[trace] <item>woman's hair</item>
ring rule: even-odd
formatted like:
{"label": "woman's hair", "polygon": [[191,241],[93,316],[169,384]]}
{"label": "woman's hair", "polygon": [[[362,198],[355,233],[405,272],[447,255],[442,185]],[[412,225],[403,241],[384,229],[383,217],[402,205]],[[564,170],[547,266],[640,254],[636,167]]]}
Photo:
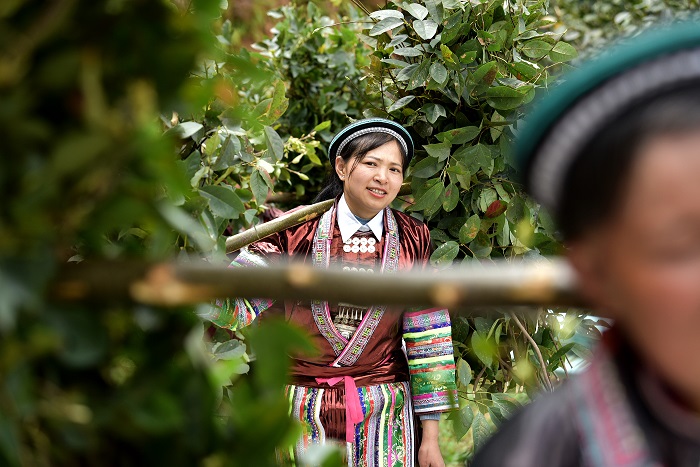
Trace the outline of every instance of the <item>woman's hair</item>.
{"label": "woman's hair", "polygon": [[[337,156],[342,158],[348,164],[351,159],[355,159],[350,172],[351,172],[367,153],[385,144],[397,140],[392,136],[386,133],[376,132],[360,136],[353,139],[349,142]],[[318,202],[339,197],[343,192],[343,183],[340,179],[335,169],[335,163],[332,163],[330,173],[323,188],[314,200],[314,202]],[[403,170],[405,172],[409,162],[407,155],[404,151],[400,144],[397,144],[401,153]]]}
{"label": "woman's hair", "polygon": [[555,215],[564,239],[573,240],[610,219],[619,208],[624,197],[635,158],[645,144],[654,138],[700,130],[700,88],[697,84],[667,91],[637,104],[623,112],[597,134],[596,138],[585,146],[570,168],[566,176],[561,202]]}

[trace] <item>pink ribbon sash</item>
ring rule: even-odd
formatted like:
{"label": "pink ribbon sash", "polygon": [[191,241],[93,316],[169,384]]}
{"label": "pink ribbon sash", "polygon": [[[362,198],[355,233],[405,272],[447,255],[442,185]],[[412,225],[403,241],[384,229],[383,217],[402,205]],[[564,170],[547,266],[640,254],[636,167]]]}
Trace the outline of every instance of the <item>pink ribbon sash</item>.
{"label": "pink ribbon sash", "polygon": [[330,386],[334,386],[342,380],[344,381],[345,391],[346,429],[346,441],[353,444],[354,438],[355,426],[364,420],[364,416],[355,382],[353,378],[349,376],[341,376],[343,377],[325,378],[316,378],[316,383],[326,383]]}

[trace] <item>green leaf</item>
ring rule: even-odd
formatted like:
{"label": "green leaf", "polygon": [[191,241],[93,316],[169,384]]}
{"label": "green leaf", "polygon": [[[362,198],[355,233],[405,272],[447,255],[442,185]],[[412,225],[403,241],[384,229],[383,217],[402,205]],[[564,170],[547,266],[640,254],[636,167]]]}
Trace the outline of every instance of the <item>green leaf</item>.
{"label": "green leaf", "polygon": [[441,180],[434,180],[432,184],[421,196],[417,198],[415,203],[410,208],[411,211],[418,211],[426,209],[432,206],[439,199],[442,194],[444,187],[440,181]]}
{"label": "green leaf", "polygon": [[462,358],[458,358],[456,368],[457,370],[458,380],[462,386],[466,388],[470,384],[472,377],[472,371],[468,363]]}
{"label": "green leaf", "polygon": [[439,62],[434,62],[430,68],[430,75],[436,82],[440,84],[444,84],[448,76],[448,72],[444,65]]}
{"label": "green leaf", "polygon": [[528,92],[533,88],[530,86],[523,86],[522,88],[516,89],[509,86],[497,86],[489,88],[486,92],[487,101],[494,109],[501,110],[511,110],[525,103]]}
{"label": "green leaf", "polygon": [[410,76],[408,84],[406,89],[411,90],[424,85],[427,80],[429,75],[430,60],[423,60],[418,66],[415,70]]}
{"label": "green leaf", "polygon": [[374,19],[381,20],[388,18],[397,18],[403,20],[404,16],[400,11],[396,10],[387,9],[385,10],[380,10],[372,12],[369,16]]}
{"label": "green leaf", "polygon": [[284,144],[281,138],[277,132],[272,128],[266,125],[264,128],[266,144],[268,149],[276,161],[282,160],[284,153]]}
{"label": "green leaf", "polygon": [[456,63],[454,54],[450,49],[450,48],[443,44],[440,44],[440,48],[443,59],[447,62],[452,63]]}
{"label": "green leaf", "polygon": [[533,39],[524,43],[521,48],[521,52],[530,58],[535,59],[540,59],[547,55],[553,48],[551,44],[539,39]]}
{"label": "green leaf", "polygon": [[399,99],[395,102],[388,108],[388,112],[392,112],[406,106],[408,104],[415,99],[415,96],[411,95],[407,96],[406,96]]}
{"label": "green leaf", "polygon": [[484,416],[481,412],[477,412],[475,416],[474,420],[472,424],[472,432],[474,448],[475,450],[482,446],[489,438],[491,433],[491,429],[488,422]]}
{"label": "green leaf", "polygon": [[433,124],[437,121],[439,117],[446,117],[446,113],[445,109],[441,104],[435,103],[428,103],[423,106],[423,110],[429,123]]}
{"label": "green leaf", "polygon": [[369,32],[369,36],[376,36],[386,32],[403,25],[404,24],[403,17],[389,16],[381,20],[372,27]]}
{"label": "green leaf", "polygon": [[315,132],[319,132],[327,129],[330,128],[331,124],[331,120],[327,120],[318,124],[313,130]]}
{"label": "green leaf", "polygon": [[188,122],[183,122],[174,127],[174,131],[177,132],[178,136],[183,139],[189,138],[196,134],[196,133],[203,128],[203,124],[196,122],[190,121]]}
{"label": "green leaf", "polygon": [[446,169],[452,183],[458,184],[463,190],[468,190],[471,185],[471,173],[463,163],[457,162]]}
{"label": "green leaf", "polygon": [[431,19],[426,19],[424,20],[415,20],[413,23],[413,27],[417,34],[424,40],[429,40],[433,38],[437,32],[438,25]]}
{"label": "green leaf", "polygon": [[478,215],[475,214],[470,217],[467,220],[464,224],[460,229],[459,234],[459,242],[466,245],[476,237],[479,232],[481,224],[481,221]]}
{"label": "green leaf", "polygon": [[220,145],[220,137],[218,133],[215,133],[205,141],[204,146],[204,154],[210,157],[214,155],[218,149]]}
{"label": "green leaf", "polygon": [[459,201],[459,190],[454,184],[450,184],[444,191],[444,199],[442,205],[444,212],[450,212],[455,209]]}
{"label": "green leaf", "polygon": [[200,194],[207,199],[211,211],[217,216],[228,219],[236,219],[246,208],[231,187],[220,185],[207,185],[199,189]]}
{"label": "green leaf", "polygon": [[410,14],[415,18],[419,20],[423,20],[429,13],[427,9],[423,5],[416,3],[412,3],[404,6],[404,10]]}
{"label": "green leaf", "polygon": [[473,331],[471,338],[471,346],[474,353],[481,362],[487,367],[491,367],[493,363],[496,350],[494,343],[476,331]]}
{"label": "green leaf", "polygon": [[419,66],[419,64],[410,64],[399,71],[396,76],[396,81],[405,81],[409,80],[414,73],[415,73]]}
{"label": "green leaf", "polygon": [[480,130],[478,127],[472,126],[468,126],[450,130],[437,134],[436,138],[443,143],[458,144],[463,144],[472,140],[479,134]]}
{"label": "green leaf", "polygon": [[439,162],[446,160],[450,156],[451,144],[449,143],[439,143],[435,144],[423,145],[423,148],[427,151],[428,155],[435,158]]}
{"label": "green leaf", "polygon": [[470,250],[476,258],[488,258],[492,251],[492,247],[491,242],[487,234],[482,231],[479,231],[476,237],[468,246]]}
{"label": "green leaf", "polygon": [[576,344],[575,342],[571,342],[561,347],[549,358],[548,371],[553,372],[562,365],[566,364],[561,361]]}
{"label": "green leaf", "polygon": [[467,433],[471,427],[474,416],[473,410],[468,402],[465,402],[460,408],[459,410],[450,414],[448,418],[452,422],[452,426],[455,437],[457,440],[461,440]]}
{"label": "green leaf", "polygon": [[261,206],[265,201],[267,197],[268,193],[268,185],[262,172],[262,169],[256,168],[251,175],[250,181],[250,185],[252,192],[258,206]]}
{"label": "green leaf", "polygon": [[432,176],[442,169],[444,164],[430,156],[421,160],[414,165],[411,173],[413,177],[422,178],[428,178]]}
{"label": "green leaf", "polygon": [[448,241],[437,248],[432,254],[430,258],[430,261],[433,266],[440,268],[451,265],[453,261],[457,256],[459,252],[459,244],[454,241]]}
{"label": "green leaf", "polygon": [[407,57],[417,57],[423,55],[423,51],[416,47],[402,47],[400,48],[395,48],[393,52],[396,55]]}
{"label": "green leaf", "polygon": [[559,41],[561,42],[557,42],[549,53],[549,56],[552,61],[559,62],[564,62],[572,60],[578,56],[576,49],[568,43]]}

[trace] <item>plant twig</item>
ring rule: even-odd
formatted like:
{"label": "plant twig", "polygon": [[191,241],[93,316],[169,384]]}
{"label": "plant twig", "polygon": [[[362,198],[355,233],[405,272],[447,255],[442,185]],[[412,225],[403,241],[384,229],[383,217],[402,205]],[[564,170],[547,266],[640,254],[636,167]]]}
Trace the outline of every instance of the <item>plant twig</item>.
{"label": "plant twig", "polygon": [[545,385],[547,389],[551,392],[553,390],[553,386],[549,377],[547,367],[539,347],[534,340],[530,335],[527,330],[517,316],[514,313],[510,312],[508,313],[523,333],[528,341],[530,342],[538,358],[543,374]]}

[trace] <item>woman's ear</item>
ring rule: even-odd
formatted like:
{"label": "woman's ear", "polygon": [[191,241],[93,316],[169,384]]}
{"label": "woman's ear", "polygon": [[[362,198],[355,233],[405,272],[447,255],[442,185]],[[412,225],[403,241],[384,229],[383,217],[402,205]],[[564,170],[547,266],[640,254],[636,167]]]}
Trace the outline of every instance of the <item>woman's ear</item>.
{"label": "woman's ear", "polygon": [[342,157],[336,157],[335,162],[335,169],[337,174],[341,181],[345,181],[345,179],[347,175],[346,171],[347,169],[347,165],[345,161]]}
{"label": "woman's ear", "polygon": [[603,317],[614,318],[611,305],[611,300],[605,267],[604,251],[601,247],[599,235],[589,234],[583,238],[569,243],[566,250],[567,259],[576,273],[579,290],[585,300],[590,303],[596,308],[596,312]]}

